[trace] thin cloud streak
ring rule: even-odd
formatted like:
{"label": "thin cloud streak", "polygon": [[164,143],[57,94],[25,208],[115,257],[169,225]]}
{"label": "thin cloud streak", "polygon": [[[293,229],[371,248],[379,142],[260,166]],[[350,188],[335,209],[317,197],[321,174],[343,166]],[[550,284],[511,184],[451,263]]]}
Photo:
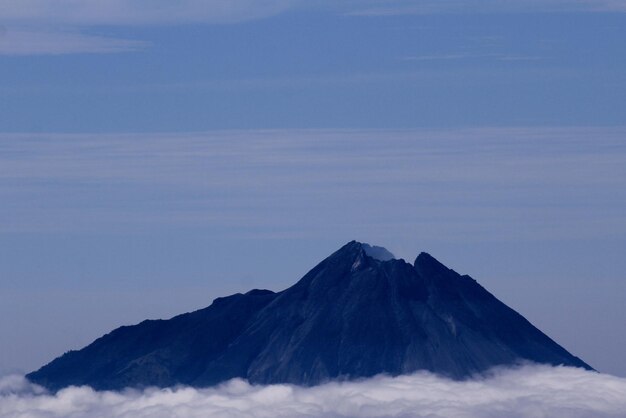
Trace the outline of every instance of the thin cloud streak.
{"label": "thin cloud streak", "polygon": [[0,55],[55,55],[85,53],[115,53],[135,51],[147,48],[151,43],[143,41],[89,35],[74,31],[70,32],[46,31],[40,30],[7,28],[0,31]]}
{"label": "thin cloud streak", "polygon": [[195,417],[217,416],[222,417],[437,417],[459,418],[510,417],[626,417],[626,379],[573,368],[541,366],[526,366],[520,368],[495,370],[489,376],[461,382],[449,380],[427,373],[396,377],[377,377],[356,382],[334,383],[308,388],[286,385],[253,386],[242,380],[236,379],[214,388],[198,389],[183,387],[168,389],[127,390],[123,392],[97,392],[87,387],[72,387],[51,395],[15,376],[0,380],[0,417],[103,417],[155,418],[176,416]]}
{"label": "thin cloud streak", "polygon": [[295,2],[291,0],[180,0],[176,2],[156,2],[149,0],[109,0],[105,2],[97,0],[4,0],[0,5],[0,19],[8,23],[61,24],[78,26],[101,25],[131,25],[201,23],[229,23],[261,18],[273,15],[285,10]]}
{"label": "thin cloud streak", "polygon": [[532,12],[536,13],[551,12],[626,12],[626,5],[623,1],[617,0],[512,0],[505,1],[499,0],[478,0],[470,2],[464,1],[447,1],[425,0],[417,2],[406,0],[394,0],[385,2],[375,1],[367,3],[363,6],[347,13],[348,15],[370,17],[412,15],[423,15],[449,13],[527,13]]}
{"label": "thin cloud streak", "polygon": [[499,61],[536,61],[542,59],[542,57],[538,56],[515,55],[499,53],[471,53],[453,53],[429,55],[416,55],[403,57],[402,60],[407,61],[443,61],[460,60],[483,59]]}

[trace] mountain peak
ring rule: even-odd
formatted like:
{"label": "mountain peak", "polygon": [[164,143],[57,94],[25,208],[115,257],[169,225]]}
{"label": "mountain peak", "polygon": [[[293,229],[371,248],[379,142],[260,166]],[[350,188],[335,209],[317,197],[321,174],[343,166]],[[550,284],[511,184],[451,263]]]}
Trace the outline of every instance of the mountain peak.
{"label": "mountain peak", "polygon": [[362,266],[368,265],[367,259],[372,259],[381,262],[383,262],[395,259],[395,256],[385,248],[381,246],[372,245],[354,240],[352,240],[337,250],[321,263],[331,262],[336,263],[340,261],[351,261],[357,265]]}
{"label": "mountain peak", "polygon": [[396,375],[425,370],[455,378],[464,378],[497,366],[529,362],[590,368],[586,363],[572,355],[473,280],[454,280],[461,277],[426,253],[420,253],[413,266],[403,261],[392,261],[392,254],[383,248],[351,241],[319,263],[294,285],[280,292],[257,290],[217,299],[209,307],[163,321],[146,321],[134,326],[120,328],[100,338],[81,350],[69,352],[27,376],[32,381],[54,390],[70,385],[89,385],[97,389],[120,389],[131,387],[189,385],[197,387],[211,386],[233,378],[244,378],[253,383],[286,383],[312,385],[334,380],[356,379],[383,374]]}

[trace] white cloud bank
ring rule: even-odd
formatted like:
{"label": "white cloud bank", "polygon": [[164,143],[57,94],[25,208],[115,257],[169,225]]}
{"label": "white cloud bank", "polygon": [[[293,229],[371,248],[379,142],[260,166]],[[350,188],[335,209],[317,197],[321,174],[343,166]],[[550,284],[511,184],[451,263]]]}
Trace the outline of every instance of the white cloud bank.
{"label": "white cloud bank", "polygon": [[379,377],[359,382],[333,383],[311,388],[304,388],[286,385],[254,386],[237,379],[215,388],[201,390],[186,387],[173,389],[115,392],[97,392],[85,387],[64,389],[55,395],[46,394],[20,377],[9,377],[0,380],[0,417],[7,418],[27,417],[31,418],[48,417],[80,418],[85,417],[125,417],[129,418],[158,417],[330,417],[495,417],[515,418],[520,417],[626,417],[626,379],[573,368],[541,366],[526,366],[521,368],[498,370],[483,378],[461,382],[452,381],[424,373],[393,378]]}

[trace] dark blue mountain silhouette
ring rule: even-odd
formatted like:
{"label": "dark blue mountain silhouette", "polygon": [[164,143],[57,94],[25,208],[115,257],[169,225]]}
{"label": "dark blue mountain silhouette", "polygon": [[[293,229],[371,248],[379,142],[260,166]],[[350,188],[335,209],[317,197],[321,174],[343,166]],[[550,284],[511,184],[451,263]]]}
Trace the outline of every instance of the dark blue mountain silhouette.
{"label": "dark blue mountain silhouette", "polygon": [[413,265],[395,258],[382,247],[372,247],[353,240],[321,262],[292,287],[277,293],[267,290],[257,290],[217,299],[207,308],[165,320],[148,320],[134,326],[121,327],[100,338],[81,350],[69,352],[27,376],[29,380],[54,390],[70,385],[89,385],[96,389],[120,389],[125,387],[168,386],[178,385],[210,386],[238,376],[253,383],[286,383],[312,385],[331,380],[343,380],[367,377],[382,373],[396,375],[425,370],[454,378],[464,378],[499,365],[511,365],[526,361],[591,369],[586,363],[572,355],[487,291],[469,276],[462,276],[444,266],[428,254],[421,252]]}

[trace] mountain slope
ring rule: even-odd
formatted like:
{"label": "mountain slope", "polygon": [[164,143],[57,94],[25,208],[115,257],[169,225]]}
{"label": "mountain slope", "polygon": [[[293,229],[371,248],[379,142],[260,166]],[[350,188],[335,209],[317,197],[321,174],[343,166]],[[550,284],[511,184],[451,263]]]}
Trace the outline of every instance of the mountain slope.
{"label": "mountain slope", "polygon": [[420,254],[413,265],[391,258],[387,250],[352,241],[321,262],[293,286],[281,292],[258,290],[217,299],[207,308],[175,317],[169,320],[146,321],[134,326],[118,328],[81,350],[69,352],[27,376],[32,381],[54,390],[70,385],[89,385],[97,389],[120,389],[125,387],[170,386],[177,384],[208,386],[236,377],[245,378],[254,383],[290,383],[310,385],[333,379],[351,379],[385,373],[394,375],[426,370],[455,378],[463,378],[498,365],[509,365],[523,361],[591,368],[581,360],[573,356],[514,311],[499,301],[469,276],[462,276],[444,266],[428,254]]}

